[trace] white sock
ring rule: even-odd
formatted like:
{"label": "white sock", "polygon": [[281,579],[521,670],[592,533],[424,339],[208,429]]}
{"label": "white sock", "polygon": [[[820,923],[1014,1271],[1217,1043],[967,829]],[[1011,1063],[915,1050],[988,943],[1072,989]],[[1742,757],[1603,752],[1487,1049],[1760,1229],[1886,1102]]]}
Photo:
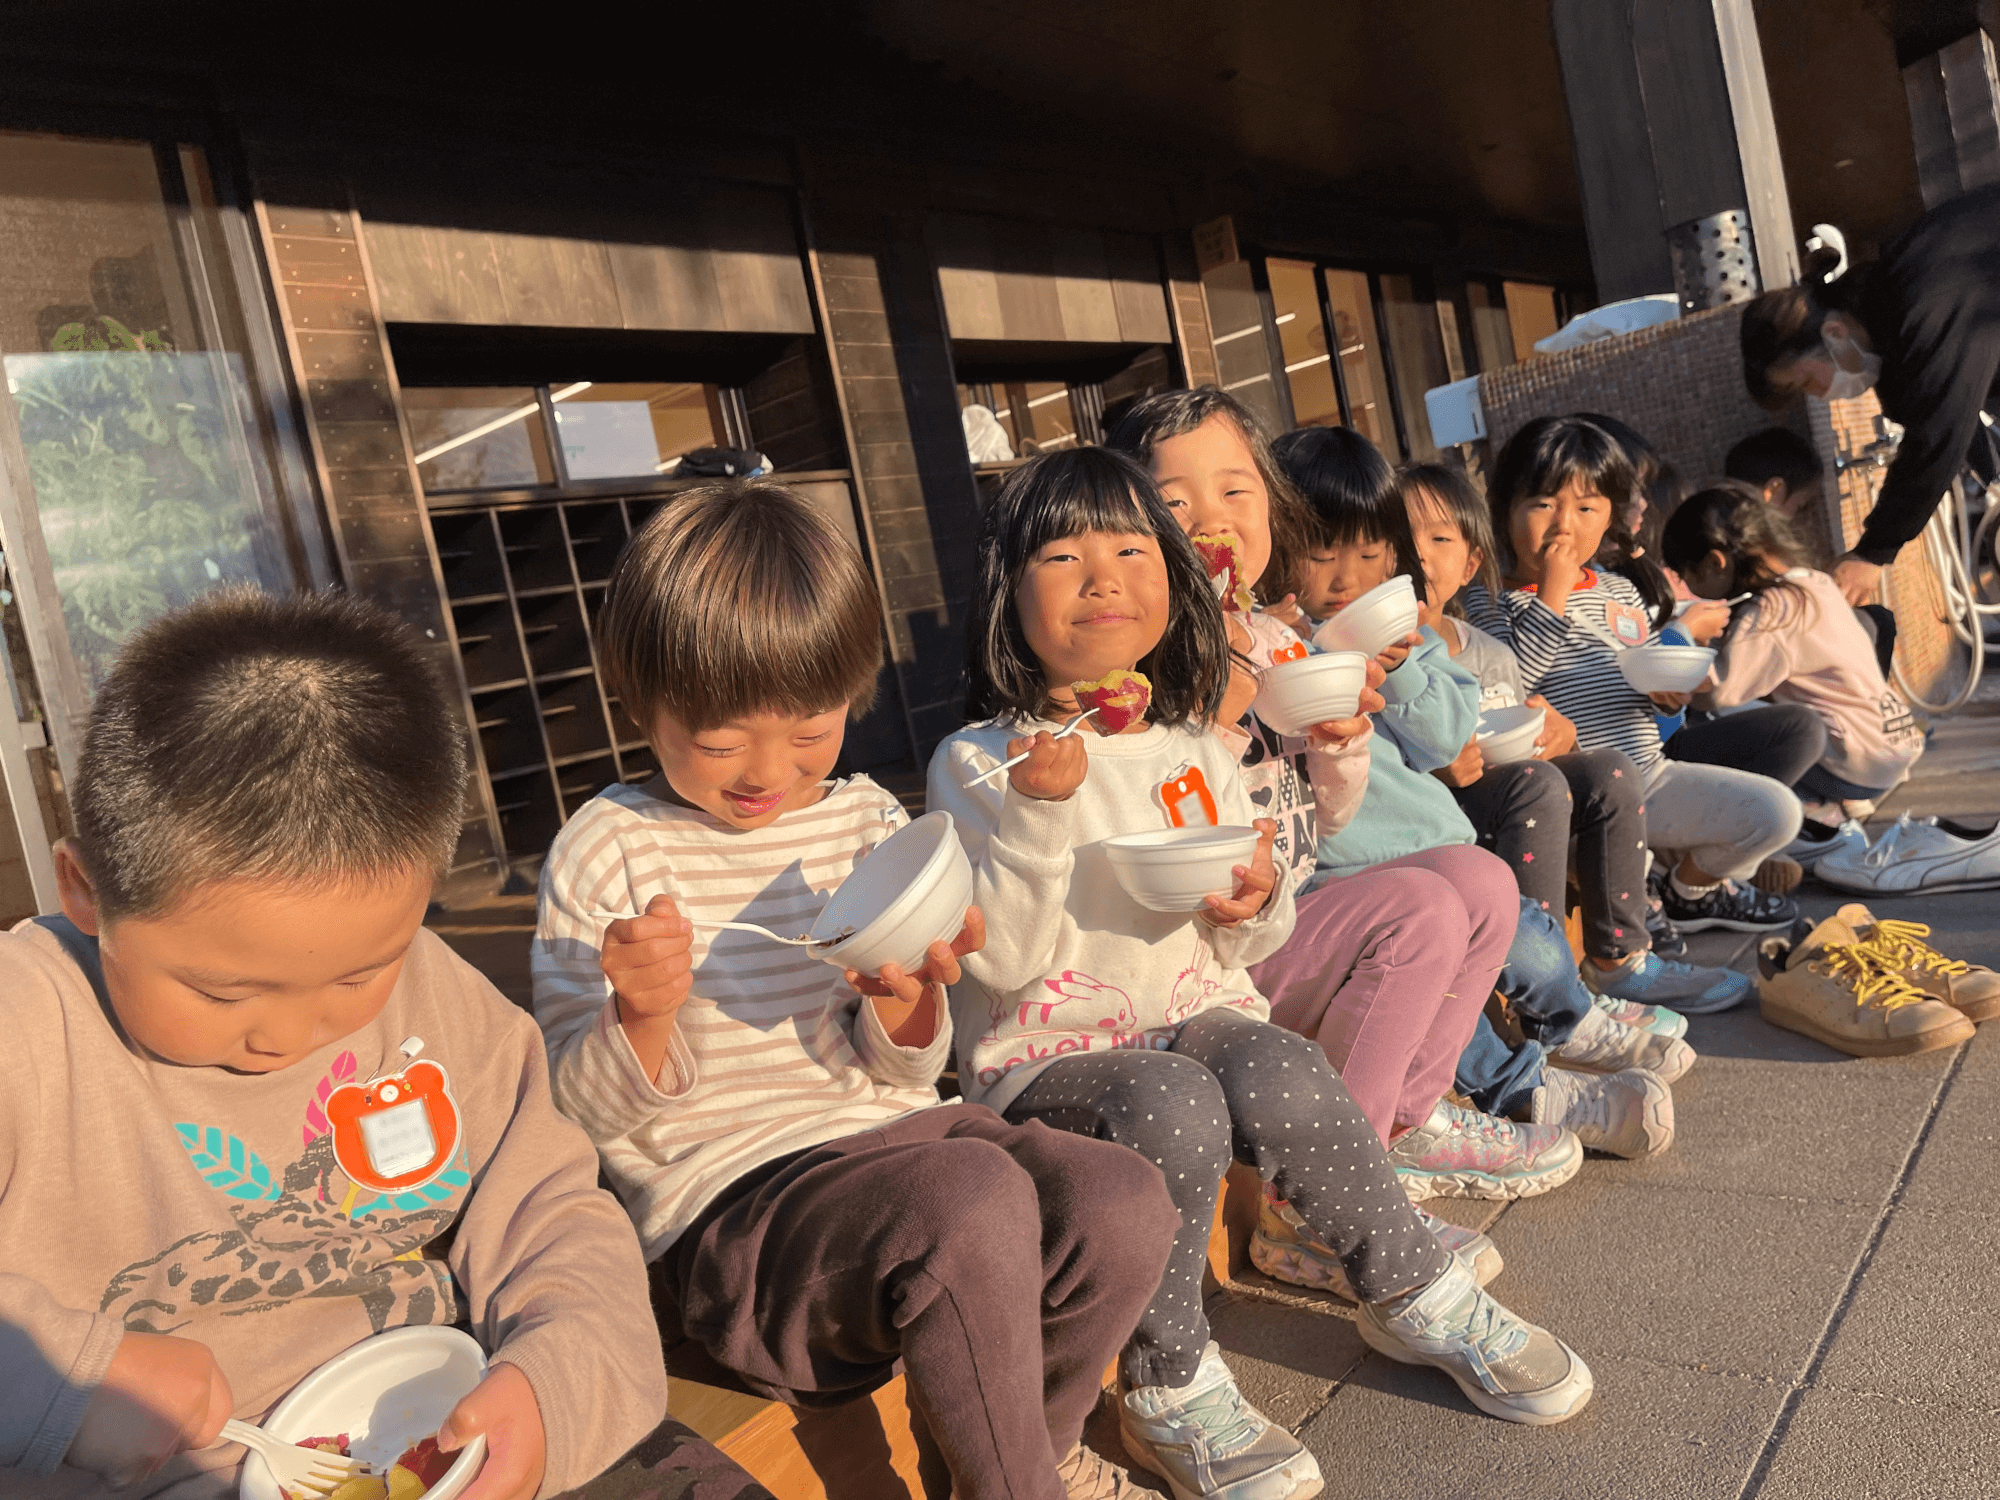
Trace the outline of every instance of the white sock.
{"label": "white sock", "polygon": [[1685,881],[1678,867],[1669,875],[1669,883],[1678,895],[1687,900],[1697,900],[1716,889],[1723,883],[1719,880],[1711,883],[1698,885]]}

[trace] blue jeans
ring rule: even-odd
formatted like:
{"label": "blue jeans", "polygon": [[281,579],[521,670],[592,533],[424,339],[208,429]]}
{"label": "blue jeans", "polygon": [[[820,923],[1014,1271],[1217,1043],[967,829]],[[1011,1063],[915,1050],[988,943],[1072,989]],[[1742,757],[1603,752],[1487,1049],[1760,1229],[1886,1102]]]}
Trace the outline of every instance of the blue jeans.
{"label": "blue jeans", "polygon": [[1559,923],[1536,903],[1522,897],[1519,924],[1496,985],[1527,1039],[1515,1048],[1502,1039],[1482,1010],[1473,1034],[1456,1066],[1455,1086],[1486,1113],[1504,1117],[1526,1113],[1532,1091],[1540,1085],[1546,1054],[1566,1042],[1593,1002],[1578,973],[1577,964]]}

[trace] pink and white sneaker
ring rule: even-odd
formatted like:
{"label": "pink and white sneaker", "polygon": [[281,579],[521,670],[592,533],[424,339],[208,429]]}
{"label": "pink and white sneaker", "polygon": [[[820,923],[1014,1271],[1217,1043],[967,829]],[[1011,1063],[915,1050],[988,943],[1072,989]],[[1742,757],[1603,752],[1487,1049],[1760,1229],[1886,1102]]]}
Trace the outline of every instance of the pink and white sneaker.
{"label": "pink and white sneaker", "polygon": [[1507,1200],[1539,1195],[1571,1179],[1583,1163],[1583,1147],[1573,1132],[1561,1125],[1508,1121],[1440,1100],[1425,1123],[1401,1135],[1388,1149],[1388,1157],[1412,1203],[1436,1196]]}

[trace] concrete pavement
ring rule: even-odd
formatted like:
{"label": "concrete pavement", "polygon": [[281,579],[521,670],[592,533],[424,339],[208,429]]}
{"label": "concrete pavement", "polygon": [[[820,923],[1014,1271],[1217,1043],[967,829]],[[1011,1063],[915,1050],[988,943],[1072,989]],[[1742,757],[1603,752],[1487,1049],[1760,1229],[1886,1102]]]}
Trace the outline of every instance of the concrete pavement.
{"label": "concrete pavement", "polygon": [[[2000,1226],[2000,1023],[1958,1049],[1911,1059],[1858,1061],[1762,1023],[1754,1005],[1691,1023],[1700,1062],[1675,1088],[1679,1138],[1664,1156],[1640,1164],[1593,1157],[1575,1180],[1547,1196],[1505,1207],[1433,1199],[1433,1212],[1490,1230],[1508,1264],[1492,1289],[1508,1306],[1554,1330],[1584,1356],[1598,1379],[1592,1405],[1563,1427],[1527,1429],[1480,1415],[1441,1374],[1395,1365],[1362,1345],[1345,1303],[1247,1275],[1211,1299],[1214,1332],[1247,1395],[1272,1418],[1299,1432],[1329,1477],[1327,1496],[1396,1500],[1802,1500],[2000,1496],[1996,1329],[2000,1322],[2000,1272],[1986,1248]],[[2000,813],[2000,721],[1968,716],[1942,725],[1924,775],[1886,802],[1878,827],[1903,808],[1989,822]],[[509,898],[431,923],[523,1004],[532,899]],[[1874,903],[1877,915],[1928,922],[1942,951],[2000,969],[2000,891]],[[1707,936],[1701,960],[1749,962],[1748,942]],[[1827,915],[1845,899],[1810,884],[1799,894],[1810,915]],[[1091,1437],[1116,1454],[1105,1411]]]}

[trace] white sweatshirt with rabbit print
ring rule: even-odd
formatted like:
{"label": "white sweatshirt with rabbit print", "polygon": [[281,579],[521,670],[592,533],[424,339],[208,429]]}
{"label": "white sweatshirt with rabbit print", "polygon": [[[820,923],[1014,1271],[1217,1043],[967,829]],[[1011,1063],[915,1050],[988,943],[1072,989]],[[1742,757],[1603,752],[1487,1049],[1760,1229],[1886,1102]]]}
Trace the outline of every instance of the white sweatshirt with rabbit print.
{"label": "white sweatshirt with rabbit print", "polygon": [[1212,801],[1217,825],[1248,826],[1256,816],[1229,746],[1212,733],[1155,725],[1142,732],[1106,737],[1084,734],[1090,764],[1084,784],[1062,802],[1024,798],[1002,776],[975,788],[969,782],[1004,759],[1008,740],[1058,726],[1031,720],[972,725],[943,741],[930,764],[927,807],[951,813],[975,870],[974,900],[986,915],[987,946],[961,960],[965,978],[951,990],[961,1089],[965,1098],[1001,1111],[1042,1068],[1065,1053],[1165,1047],[1192,1016],[1225,1005],[1254,1020],[1268,1019],[1269,1007],[1243,970],[1276,952],[1290,934],[1295,916],[1292,880],[1283,862],[1276,864],[1277,885],[1260,913],[1235,927],[1216,928],[1194,914],[1154,913],[1135,902],[1118,882],[1102,844],[1114,835],[1171,827],[1167,801],[1179,803],[1186,823],[1200,823],[1200,782]]}

